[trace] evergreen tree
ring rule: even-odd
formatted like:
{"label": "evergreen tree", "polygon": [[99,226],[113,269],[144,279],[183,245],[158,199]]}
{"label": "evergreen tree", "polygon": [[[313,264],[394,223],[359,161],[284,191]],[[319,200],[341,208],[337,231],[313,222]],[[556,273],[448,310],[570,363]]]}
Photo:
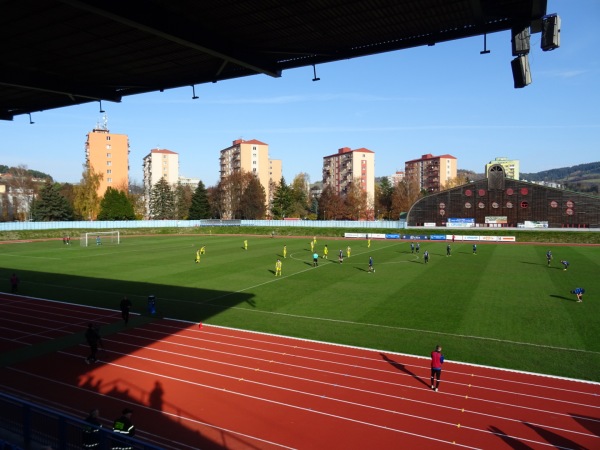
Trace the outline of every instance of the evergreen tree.
{"label": "evergreen tree", "polygon": [[38,197],[32,202],[32,217],[34,221],[69,221],[73,219],[73,212],[68,202],[60,193],[60,184],[47,181],[40,190]]}
{"label": "evergreen tree", "polygon": [[163,176],[153,187],[150,194],[150,199],[149,212],[152,219],[162,220],[175,218],[175,195],[171,187]]}
{"label": "evergreen tree", "polygon": [[100,203],[100,211],[98,215],[98,220],[135,220],[135,215],[132,203],[125,192],[109,187]]}
{"label": "evergreen tree", "polygon": [[266,213],[266,194],[264,189],[259,180],[255,176],[251,176],[243,193],[241,206],[242,212],[242,219],[253,220],[263,219]]}
{"label": "evergreen tree", "polygon": [[286,217],[291,217],[293,210],[293,203],[292,192],[290,188],[286,184],[284,177],[282,177],[273,197],[271,209],[271,212],[274,219],[282,219]]}
{"label": "evergreen tree", "polygon": [[200,181],[197,186],[192,196],[191,203],[188,214],[188,218],[191,220],[207,219],[211,217],[210,206],[208,197],[208,193],[206,188],[202,181]]}

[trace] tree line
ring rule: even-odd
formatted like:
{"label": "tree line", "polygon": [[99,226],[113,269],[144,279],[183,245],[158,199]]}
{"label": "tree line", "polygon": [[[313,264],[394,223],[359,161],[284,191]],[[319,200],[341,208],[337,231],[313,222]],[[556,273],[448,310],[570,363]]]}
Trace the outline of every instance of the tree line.
{"label": "tree line", "polygon": [[330,186],[325,186],[322,191],[316,193],[312,190],[308,174],[302,173],[295,176],[291,184],[287,184],[284,177],[268,186],[272,194],[269,198],[257,177],[248,172],[238,172],[223,178],[214,186],[206,187],[201,180],[196,187],[181,184],[171,185],[163,177],[146,193],[142,187],[135,185],[108,188],[103,196],[99,197],[97,192],[103,175],[85,166],[79,185],[54,182],[50,176],[44,182],[36,181],[26,167],[5,182],[8,187],[0,196],[0,220],[66,221],[79,220],[132,220],[153,219],[158,220],[241,219],[250,220],[295,218],[317,220],[397,220],[402,212],[406,212],[417,199],[426,194],[420,190],[417,182],[404,179],[393,186],[386,176],[376,185],[374,199],[369,199],[358,180],[348,184],[344,192],[338,193]]}

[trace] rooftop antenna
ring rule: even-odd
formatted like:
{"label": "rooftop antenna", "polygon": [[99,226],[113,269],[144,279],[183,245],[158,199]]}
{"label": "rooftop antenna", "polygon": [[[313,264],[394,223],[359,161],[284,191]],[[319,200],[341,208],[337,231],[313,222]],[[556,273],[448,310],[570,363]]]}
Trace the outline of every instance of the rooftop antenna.
{"label": "rooftop antenna", "polygon": [[107,115],[108,114],[104,113],[103,118],[103,128],[104,130],[108,130],[108,122]]}

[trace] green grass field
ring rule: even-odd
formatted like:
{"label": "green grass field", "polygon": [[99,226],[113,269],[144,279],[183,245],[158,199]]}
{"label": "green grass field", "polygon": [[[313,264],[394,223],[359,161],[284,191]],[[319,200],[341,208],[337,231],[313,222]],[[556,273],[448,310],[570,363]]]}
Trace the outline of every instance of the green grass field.
{"label": "green grass field", "polygon": [[[471,243],[453,243],[451,257],[446,257],[446,242],[421,242],[421,255],[410,254],[409,242],[373,240],[369,249],[365,240],[327,239],[319,236],[316,249],[322,256],[324,243],[329,245],[329,260],[319,259],[319,267],[313,268],[308,238],[235,236],[158,236],[125,238],[120,245],[80,247],[77,240],[68,247],[57,241],[6,244],[0,246],[0,276],[6,280],[5,291],[9,291],[8,276],[15,271],[21,278],[20,294],[117,309],[123,295],[130,296],[136,312],[146,313],[146,297],[154,293],[161,316],[425,356],[439,343],[448,359],[596,381],[600,381],[600,352],[595,345],[600,329],[600,277],[598,247],[509,244],[479,244],[477,254],[473,256]],[[338,251],[350,245],[353,254],[340,265],[337,259]],[[583,303],[578,303],[570,291],[579,286],[586,289]],[[283,276],[275,278],[275,261],[279,256],[283,262]],[[195,264],[195,251],[204,244],[208,252]],[[551,266],[547,267],[545,253],[549,248],[555,256]],[[368,273],[368,256],[374,257],[376,273]],[[424,249],[430,251],[430,264],[423,264]],[[572,263],[567,271],[562,271],[561,258]],[[243,239],[248,239],[249,249],[243,250]],[[284,243],[287,247],[287,259],[282,254]]]}

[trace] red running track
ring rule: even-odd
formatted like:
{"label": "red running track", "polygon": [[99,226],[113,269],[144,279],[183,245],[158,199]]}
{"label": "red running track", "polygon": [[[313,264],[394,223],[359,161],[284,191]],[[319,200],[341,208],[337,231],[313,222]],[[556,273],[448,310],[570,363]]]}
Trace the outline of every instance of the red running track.
{"label": "red running track", "polygon": [[[428,359],[249,332],[206,325],[201,328],[193,324],[165,319],[126,329],[104,338],[106,349],[100,355],[102,362],[89,367],[83,360],[89,351],[83,344],[5,367],[0,373],[2,389],[79,416],[98,405],[106,419],[113,419],[124,406],[134,407],[134,421],[142,437],[170,449],[326,449],[465,448],[488,449],[600,449],[600,384],[469,365],[446,361],[440,392],[430,390]],[[119,320],[118,312],[28,299],[11,299],[0,319],[0,342],[30,345],[44,338],[57,338],[56,333],[80,331],[89,320],[108,324]],[[17,319],[24,304],[29,311],[28,321]]]}

